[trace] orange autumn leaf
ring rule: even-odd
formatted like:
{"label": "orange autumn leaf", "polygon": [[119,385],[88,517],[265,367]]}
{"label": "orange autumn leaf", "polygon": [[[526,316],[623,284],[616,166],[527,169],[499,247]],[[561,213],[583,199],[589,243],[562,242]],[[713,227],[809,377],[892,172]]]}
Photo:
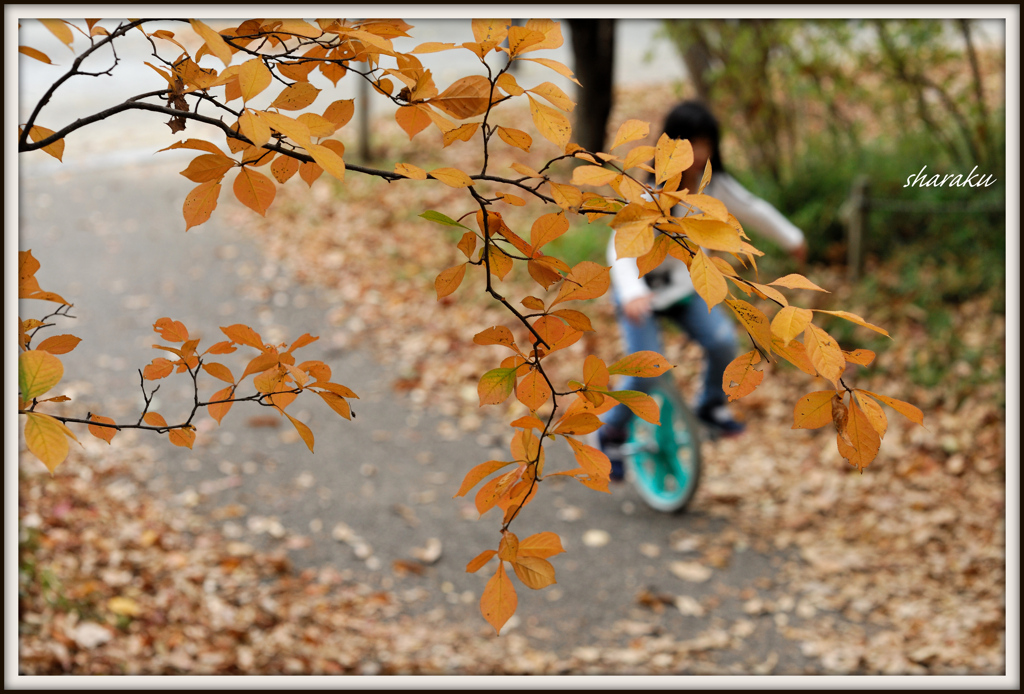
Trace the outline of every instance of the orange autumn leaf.
{"label": "orange autumn leaf", "polygon": [[186,196],[183,206],[183,216],[186,223],[186,231],[191,228],[202,224],[209,220],[216,207],[221,189],[221,185],[215,181],[209,181],[199,185]]}
{"label": "orange autumn leaf", "polygon": [[211,396],[207,410],[211,417],[220,424],[223,418],[231,408],[234,403],[231,399],[234,391],[234,386],[230,386],[215,393]]}
{"label": "orange autumn leaf", "polygon": [[[112,427],[98,426],[91,424],[88,427],[88,431],[95,437],[105,441],[109,444],[118,432],[118,430]],[[112,425],[117,424],[112,418],[92,414],[89,420],[101,424],[106,424]]]}
{"label": "orange autumn leaf", "polygon": [[861,471],[870,464],[878,454],[880,448],[881,438],[868,417],[855,402],[850,405],[846,432],[849,443],[841,436],[837,436],[837,443],[840,454]]}
{"label": "orange autumn leaf", "polygon": [[74,349],[82,340],[74,335],[67,334],[52,336],[40,342],[36,349],[42,351],[55,355],[68,353]]}
{"label": "orange autumn leaf", "polygon": [[538,369],[531,369],[519,382],[516,388],[517,399],[532,411],[536,411],[551,398],[552,391],[543,374]]}
{"label": "orange autumn leaf", "polygon": [[430,176],[453,188],[462,188],[472,186],[473,182],[469,176],[460,170],[450,167],[442,167],[429,172]]}
{"label": "orange autumn leaf", "polygon": [[24,428],[24,439],[29,451],[45,464],[52,474],[58,465],[66,459],[70,449],[68,438],[75,437],[64,424],[50,416],[41,413],[29,412],[26,416],[26,420]]}
{"label": "orange autumn leaf", "polygon": [[461,263],[461,264],[451,267],[441,272],[435,280],[435,289],[438,300],[453,293],[461,284],[465,275],[467,263]]}
{"label": "orange autumn leaf", "polygon": [[796,404],[794,408],[794,422],[791,428],[796,429],[814,429],[822,427],[832,422],[832,401],[836,391],[816,391],[803,396]]}
{"label": "orange autumn leaf", "polygon": [[554,567],[545,559],[533,556],[522,556],[512,563],[514,571],[519,579],[528,587],[535,590],[541,589],[549,585],[556,583]]}
{"label": "orange autumn leaf", "polygon": [[535,126],[543,137],[557,146],[560,151],[564,151],[569,142],[572,130],[570,121],[564,114],[553,108],[542,104],[528,94],[528,97],[531,115]]}
{"label": "orange autumn leaf", "polygon": [[804,344],[807,355],[818,373],[839,389],[839,380],[843,373],[845,366],[845,361],[842,350],[831,336],[823,330],[813,324],[808,324],[804,332]]}
{"label": "orange autumn leaf", "polygon": [[493,577],[489,580],[483,592],[480,602],[480,610],[484,617],[500,635],[500,630],[514,613],[517,606],[517,597],[514,587],[505,570],[503,563],[499,563],[497,571]]}
{"label": "orange autumn leaf", "polygon": [[727,393],[729,402],[742,398],[754,391],[764,378],[764,372],[753,367],[761,361],[761,355],[756,349],[738,357],[727,366],[723,374],[723,389]]}
{"label": "orange autumn leaf", "polygon": [[194,443],[196,436],[194,429],[190,427],[185,427],[181,428],[173,429],[168,432],[168,436],[171,443],[176,446],[183,447],[191,449]]}
{"label": "orange autumn leaf", "polygon": [[269,178],[262,174],[243,166],[234,180],[233,191],[239,201],[262,216],[265,216],[267,210],[272,203],[276,195],[276,186]]}

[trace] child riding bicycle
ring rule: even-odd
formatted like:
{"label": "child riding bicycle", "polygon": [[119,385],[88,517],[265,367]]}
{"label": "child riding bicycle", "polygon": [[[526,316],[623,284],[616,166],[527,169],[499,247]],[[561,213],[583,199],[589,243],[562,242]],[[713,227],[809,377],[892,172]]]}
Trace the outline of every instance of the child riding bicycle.
{"label": "child riding bicycle", "polygon": [[[686,264],[670,255],[660,266],[640,279],[636,258],[616,258],[614,233],[607,250],[611,271],[613,298],[626,354],[646,350],[663,353],[658,319],[664,318],[674,322],[705,350],[703,389],[695,408],[698,418],[714,432],[727,436],[738,436],[746,426],[731,416],[722,384],[724,370],[736,355],[736,334],[733,324],[719,305],[709,312],[707,304],[695,291]],[[750,227],[776,242],[801,262],[807,257],[804,234],[772,206],[749,192],[727,173],[720,156],[720,133],[717,121],[705,106],[695,101],[686,101],[674,108],[666,119],[664,131],[670,138],[690,140],[695,162],[684,173],[680,187],[696,193],[707,162],[711,162],[712,178],[704,193],[721,201],[746,229]],[[598,431],[599,444],[612,463],[612,480],[623,478],[622,454],[618,449],[627,437],[627,426],[633,414],[624,405],[618,405],[603,416],[604,425]],[[624,390],[644,390],[645,378],[629,377],[617,388]]]}

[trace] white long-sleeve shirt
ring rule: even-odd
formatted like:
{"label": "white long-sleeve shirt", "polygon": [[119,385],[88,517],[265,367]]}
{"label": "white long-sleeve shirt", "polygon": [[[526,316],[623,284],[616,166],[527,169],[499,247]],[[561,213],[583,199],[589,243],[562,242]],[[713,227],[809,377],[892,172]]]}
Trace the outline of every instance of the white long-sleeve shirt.
{"label": "white long-sleeve shirt", "polygon": [[[654,310],[665,309],[695,292],[686,264],[670,255],[658,268],[647,275],[657,287],[653,289],[639,274],[636,258],[617,258],[613,233],[609,240],[607,251],[608,262],[611,267],[612,284],[616,299],[622,305],[640,296],[651,295],[651,305]],[[704,193],[721,201],[738,220],[745,230],[749,227],[777,243],[788,252],[794,250],[804,243],[804,233],[770,204],[751,193],[730,175],[719,172],[705,188]]]}

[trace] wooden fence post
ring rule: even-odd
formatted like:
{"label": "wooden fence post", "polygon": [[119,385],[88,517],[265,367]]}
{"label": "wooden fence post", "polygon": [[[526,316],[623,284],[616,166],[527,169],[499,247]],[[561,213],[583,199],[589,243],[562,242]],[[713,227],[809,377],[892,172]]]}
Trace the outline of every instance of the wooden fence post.
{"label": "wooden fence post", "polygon": [[868,232],[869,192],[868,177],[862,175],[855,180],[848,203],[848,219],[846,227],[847,235],[847,277],[850,282],[858,282],[862,270],[864,242]]}

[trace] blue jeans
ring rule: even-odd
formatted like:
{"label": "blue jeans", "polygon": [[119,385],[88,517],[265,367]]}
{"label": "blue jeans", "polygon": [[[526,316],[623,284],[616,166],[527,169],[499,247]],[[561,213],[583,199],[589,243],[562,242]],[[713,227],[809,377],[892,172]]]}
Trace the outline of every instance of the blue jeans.
{"label": "blue jeans", "polygon": [[[702,393],[697,402],[697,407],[707,406],[711,407],[724,404],[727,400],[722,384],[725,369],[735,357],[736,347],[736,334],[734,326],[720,306],[716,306],[709,312],[706,302],[698,295],[693,294],[685,301],[647,316],[638,325],[625,317],[620,305],[616,301],[616,312],[625,348],[627,354],[647,350],[663,353],[661,331],[658,322],[661,317],[671,320],[701,345],[705,352],[705,364]],[[603,416],[602,420],[613,428],[624,428],[633,414],[627,407],[619,404]],[[636,377],[627,377],[615,390],[628,390],[645,391],[645,385],[652,379]]]}

